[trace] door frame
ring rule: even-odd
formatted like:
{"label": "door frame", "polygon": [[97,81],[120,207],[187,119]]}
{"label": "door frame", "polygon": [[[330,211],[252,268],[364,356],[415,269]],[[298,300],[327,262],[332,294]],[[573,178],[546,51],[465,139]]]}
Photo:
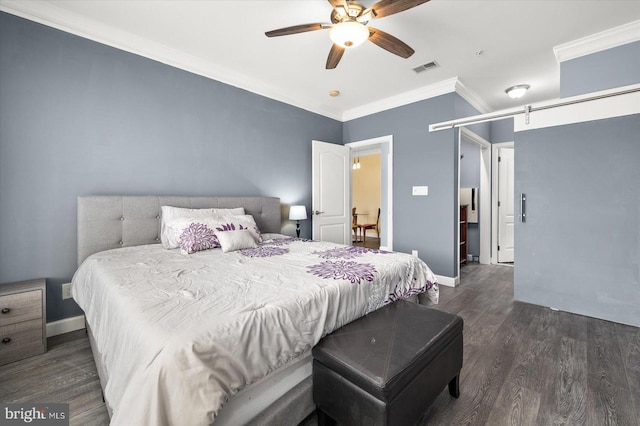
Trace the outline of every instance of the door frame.
{"label": "door frame", "polygon": [[498,184],[499,180],[498,171],[498,157],[499,149],[504,148],[511,148],[515,150],[514,141],[509,142],[497,143],[492,144],[492,171],[493,169],[492,178],[491,205],[492,228],[491,237],[492,244],[491,251],[491,264],[498,264],[497,250],[498,244],[498,195]]}
{"label": "door frame", "polygon": [[[387,165],[387,175],[381,175],[381,179],[386,180],[386,195],[387,199],[386,212],[386,226],[383,228],[386,233],[386,246],[380,246],[380,250],[393,251],[393,135],[387,135],[379,137],[358,141],[346,143],[345,145],[351,149],[358,148],[358,149],[370,147],[372,149],[383,144],[388,144],[388,151],[386,161]],[[381,157],[382,163],[384,163],[385,159]],[[351,195],[351,200],[354,198]]]}
{"label": "door frame", "polygon": [[[474,132],[465,127],[460,128],[458,143],[461,143],[462,139],[480,146],[480,187],[479,185],[480,197],[479,204],[480,224],[479,222],[480,243],[479,264],[489,264],[491,260],[491,216],[492,218],[491,209],[492,188],[490,188],[492,160],[493,156],[491,143]],[[457,216],[459,213],[460,164],[458,167],[458,201]],[[458,277],[460,265],[459,251],[457,251],[458,263]],[[458,233],[458,246],[460,237]],[[460,152],[460,144],[457,151]]]}

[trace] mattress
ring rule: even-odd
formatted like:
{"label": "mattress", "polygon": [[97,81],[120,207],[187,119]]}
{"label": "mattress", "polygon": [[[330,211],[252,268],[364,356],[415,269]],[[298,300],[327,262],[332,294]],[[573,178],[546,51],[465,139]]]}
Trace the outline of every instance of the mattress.
{"label": "mattress", "polygon": [[108,374],[103,393],[113,412],[112,424],[209,424],[215,421],[227,401],[243,389],[250,387],[281,367],[302,358],[324,335],[388,303],[423,292],[431,302],[437,303],[438,289],[435,276],[424,262],[409,255],[266,234],[266,241],[257,248],[225,253],[218,249],[183,255],[177,250],[166,250],[157,244],[110,250],[92,255],[80,266],[73,279],[72,295],[83,310],[94,335],[101,362]]}

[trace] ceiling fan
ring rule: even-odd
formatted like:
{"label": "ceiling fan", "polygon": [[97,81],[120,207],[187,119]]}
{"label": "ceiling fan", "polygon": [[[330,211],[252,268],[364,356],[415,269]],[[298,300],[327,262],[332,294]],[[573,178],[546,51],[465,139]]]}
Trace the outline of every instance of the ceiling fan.
{"label": "ceiling fan", "polygon": [[380,0],[372,6],[366,9],[356,1],[344,0],[328,0],[333,8],[330,18],[332,24],[324,23],[302,24],[269,31],[264,34],[268,37],[274,37],[326,29],[330,29],[329,36],[333,43],[326,62],[326,69],[335,69],[344,54],[345,49],[356,47],[368,40],[386,50],[403,58],[408,58],[415,52],[412,48],[394,36],[368,25],[370,21],[401,12],[425,3],[430,0]]}

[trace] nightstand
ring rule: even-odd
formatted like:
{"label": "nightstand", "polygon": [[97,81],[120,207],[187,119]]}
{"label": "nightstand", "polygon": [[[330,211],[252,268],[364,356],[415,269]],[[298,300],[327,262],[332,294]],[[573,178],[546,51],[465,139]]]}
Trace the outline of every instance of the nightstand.
{"label": "nightstand", "polygon": [[34,280],[3,284],[0,284],[0,365],[2,365],[46,352],[46,290],[45,279]]}

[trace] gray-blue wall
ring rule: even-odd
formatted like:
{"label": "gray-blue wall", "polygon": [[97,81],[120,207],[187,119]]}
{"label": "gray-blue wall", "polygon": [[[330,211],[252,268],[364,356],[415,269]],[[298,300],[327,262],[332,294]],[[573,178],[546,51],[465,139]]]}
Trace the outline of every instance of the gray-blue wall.
{"label": "gray-blue wall", "polygon": [[640,41],[638,41],[566,61],[560,63],[560,94],[562,98],[615,88],[638,83],[640,74]]}
{"label": "gray-blue wall", "polygon": [[515,133],[515,194],[527,193],[527,219],[525,223],[516,222],[515,235],[515,299],[607,320],[640,326],[640,166],[640,142],[640,114],[609,119]]}
{"label": "gray-blue wall", "polygon": [[[515,133],[515,194],[527,193],[527,222],[515,224],[515,270],[514,293],[516,299],[594,317],[640,326],[640,199],[638,187],[640,183],[640,145],[637,138],[640,133],[640,115],[628,116]],[[561,63],[561,93],[563,97],[589,93],[619,86],[640,83],[640,43],[637,42]]]}
{"label": "gray-blue wall", "polygon": [[493,143],[514,142],[514,122],[513,118],[509,118],[501,120],[490,122],[490,131],[491,137],[490,141],[493,145]]}
{"label": "gray-blue wall", "polygon": [[[451,93],[345,122],[342,140],[346,143],[393,134],[393,238],[394,250],[409,253],[413,250],[419,250],[419,257],[425,260],[436,274],[453,277],[457,274],[454,226],[457,201],[457,130],[447,130],[429,133],[428,128],[429,123],[451,120],[454,114],[454,104],[457,94]],[[413,185],[429,185],[428,197],[412,196]]]}
{"label": "gray-blue wall", "polygon": [[[0,283],[39,277],[47,278],[47,316],[49,321],[77,315],[80,311],[72,300],[61,301],[61,283],[69,281],[76,268],[76,196],[93,194],[260,195],[280,197],[285,204],[311,204],[311,139],[342,141],[342,123],[310,112],[122,51],[4,13],[0,13]],[[310,237],[310,220],[302,225],[304,236]]]}

